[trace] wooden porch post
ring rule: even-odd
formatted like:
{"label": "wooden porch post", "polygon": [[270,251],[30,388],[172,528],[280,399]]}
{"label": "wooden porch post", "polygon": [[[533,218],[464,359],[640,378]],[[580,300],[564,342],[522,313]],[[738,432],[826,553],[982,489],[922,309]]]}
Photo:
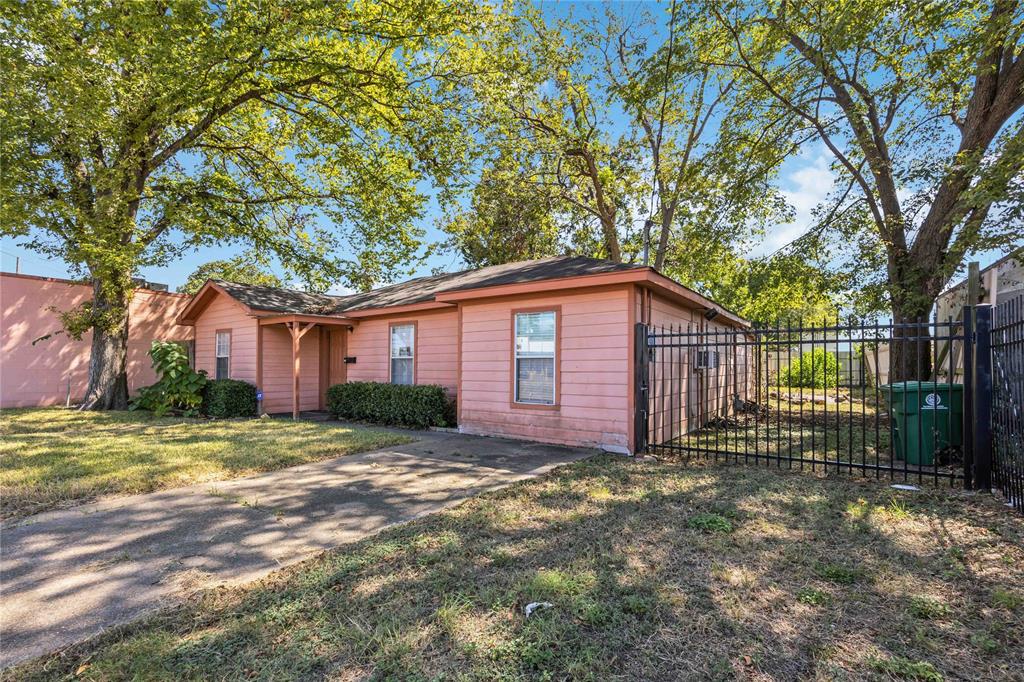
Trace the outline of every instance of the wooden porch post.
{"label": "wooden porch post", "polygon": [[317,324],[310,322],[304,326],[299,321],[292,321],[286,325],[291,335],[292,339],[293,379],[293,419],[298,419],[300,411],[300,339]]}

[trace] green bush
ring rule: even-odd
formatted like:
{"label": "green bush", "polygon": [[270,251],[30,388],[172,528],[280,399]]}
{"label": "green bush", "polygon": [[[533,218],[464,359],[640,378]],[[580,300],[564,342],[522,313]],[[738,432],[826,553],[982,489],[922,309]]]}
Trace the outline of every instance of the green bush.
{"label": "green bush", "polygon": [[257,415],[257,391],[254,385],[244,381],[228,379],[208,381],[203,395],[202,412],[208,416],[219,418],[246,417],[253,417]]}
{"label": "green bush", "polygon": [[202,392],[208,381],[204,372],[196,372],[189,365],[188,353],[184,346],[176,342],[153,341],[149,354],[152,359],[152,364],[159,378],[155,384],[141,388],[138,394],[130,403],[130,410],[144,409],[153,411],[157,416],[162,416],[172,410],[180,410],[187,416],[196,416],[203,399]]}
{"label": "green bush", "polygon": [[352,382],[331,386],[328,390],[327,399],[328,409],[335,418],[355,420],[381,424],[424,428],[432,426],[440,427],[453,424],[451,403],[443,387],[435,385],[418,385],[412,386],[370,382]]}
{"label": "green bush", "polygon": [[784,385],[791,387],[820,388],[830,388],[838,385],[839,371],[839,364],[835,354],[820,348],[804,353],[796,360],[783,370],[781,380]]}

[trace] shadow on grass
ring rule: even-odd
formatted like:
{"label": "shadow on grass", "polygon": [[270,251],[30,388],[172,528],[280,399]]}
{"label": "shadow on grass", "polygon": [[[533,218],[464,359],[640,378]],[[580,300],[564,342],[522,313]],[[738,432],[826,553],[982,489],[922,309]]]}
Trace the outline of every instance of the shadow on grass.
{"label": "shadow on grass", "polygon": [[[778,679],[891,676],[936,672],[954,678],[1006,678],[1024,669],[1024,612],[1005,599],[994,605],[993,593],[1018,594],[1024,577],[1021,522],[990,501],[938,491],[899,493],[870,482],[827,481],[752,468],[654,465],[604,458],[567,467],[541,480],[518,485],[324,555],[245,588],[220,591],[18,671],[19,679],[51,679],[77,672],[84,678],[208,679],[213,678],[305,679],[316,678],[430,679],[446,676],[474,679],[703,679],[768,676]],[[554,604],[526,619],[522,606],[536,600]],[[951,606],[925,618],[927,600],[942,600]]]}

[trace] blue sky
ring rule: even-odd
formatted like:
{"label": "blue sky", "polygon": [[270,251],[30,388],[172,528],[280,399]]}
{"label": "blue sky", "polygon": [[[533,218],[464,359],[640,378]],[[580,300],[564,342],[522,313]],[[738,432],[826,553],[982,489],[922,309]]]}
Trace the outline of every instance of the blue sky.
{"label": "blue sky", "polygon": [[[831,159],[824,147],[809,146],[802,153],[786,162],[780,175],[780,186],[787,200],[795,209],[795,221],[776,225],[752,251],[751,256],[768,254],[797,237],[811,224],[811,212],[816,205],[825,199],[835,179],[829,168]],[[168,267],[146,268],[139,274],[149,280],[168,284],[174,289],[181,285],[192,271],[205,262],[239,254],[245,247],[203,247]],[[21,258],[20,268],[23,273],[56,277],[68,277],[71,273],[66,264],[60,261],[49,260],[39,254],[17,246],[18,241],[5,236],[0,241],[0,270],[14,272],[16,258]],[[448,252],[434,255],[415,274],[427,274],[436,266],[452,271],[463,266],[456,254]],[[420,223],[427,233],[427,241],[440,241],[445,237],[434,225],[438,212],[437,205],[432,205]],[[1002,254],[990,251],[978,257],[983,267],[999,258]]]}
{"label": "blue sky", "polygon": [[[812,225],[812,210],[826,198],[833,185],[834,177],[830,169],[832,158],[821,144],[806,144],[800,153],[786,161],[779,176],[779,187],[795,211],[795,219],[791,222],[774,226],[748,255],[759,256],[771,253],[796,238]],[[242,252],[245,246],[202,247],[167,267],[144,268],[139,275],[151,281],[165,283],[175,290],[200,265],[211,260],[227,258]],[[48,258],[18,246],[18,240],[3,236],[0,240],[0,270],[13,271],[20,258],[20,272],[44,276],[66,277],[72,274],[66,263]],[[426,274],[434,269],[454,270],[464,267],[457,255],[451,252],[439,252],[427,259],[414,274]],[[564,3],[548,2],[542,4],[543,11],[553,19],[569,12],[585,13],[600,10],[600,3]],[[427,243],[444,240],[444,235],[435,225],[440,209],[432,202],[419,224],[425,231]],[[999,258],[1002,254],[990,251],[977,257],[983,267]],[[619,6],[622,13],[633,13],[638,5],[624,4]],[[612,114],[613,125],[621,118],[622,114]],[[341,286],[336,291],[345,291]]]}

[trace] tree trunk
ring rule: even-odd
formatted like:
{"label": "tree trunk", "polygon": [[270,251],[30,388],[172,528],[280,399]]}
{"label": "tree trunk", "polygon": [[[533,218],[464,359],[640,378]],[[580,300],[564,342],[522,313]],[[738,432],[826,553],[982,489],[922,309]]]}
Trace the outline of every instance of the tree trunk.
{"label": "tree trunk", "polygon": [[904,381],[928,381],[932,379],[932,358],[931,335],[927,312],[921,314],[917,311],[906,312],[893,310],[893,319],[896,326],[893,331],[889,362],[889,383]]}
{"label": "tree trunk", "polygon": [[915,265],[890,268],[890,290],[894,327],[889,360],[889,383],[904,381],[932,381],[933,352],[930,322],[930,313],[938,293],[939,281],[928,269]]}
{"label": "tree trunk", "polygon": [[123,290],[115,287],[113,292],[98,281],[94,280],[93,312],[94,318],[103,322],[93,327],[88,387],[82,409],[97,410],[123,410],[128,408],[127,357],[128,331],[128,309],[130,302],[131,288]]}

